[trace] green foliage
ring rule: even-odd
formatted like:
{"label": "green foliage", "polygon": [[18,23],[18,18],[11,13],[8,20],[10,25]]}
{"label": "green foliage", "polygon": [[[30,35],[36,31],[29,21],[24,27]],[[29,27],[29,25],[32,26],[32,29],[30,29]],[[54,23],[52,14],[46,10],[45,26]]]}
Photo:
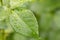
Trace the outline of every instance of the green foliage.
{"label": "green foliage", "polygon": [[[32,11],[28,9],[27,9],[24,7],[23,6],[25,2],[28,2],[28,0],[24,0],[26,1],[22,0],[21,1],[19,0],[1,0],[0,14],[0,29],[3,30],[5,30],[0,34],[5,33],[3,37],[3,35],[0,35],[4,38],[2,39],[1,37],[2,40],[5,39],[3,40],[16,40],[17,37],[17,40],[29,40],[27,39],[32,40],[39,40],[39,35],[38,28],[38,24],[36,19]],[[31,3],[31,0],[30,1]],[[12,4],[11,5],[11,3],[12,3]],[[16,3],[16,4],[15,5],[15,3]],[[22,8],[22,9],[21,10],[21,8]],[[11,34],[12,34],[12,35],[11,36]]]}
{"label": "green foliage", "polygon": [[[12,27],[13,27],[15,31],[24,35],[29,36],[36,35],[38,32],[37,28],[38,30],[38,25],[35,17],[34,17],[33,13],[27,10],[23,10],[22,13],[20,11],[18,15],[18,11],[16,14],[16,11],[13,11],[11,16],[10,17],[10,23]],[[34,20],[35,20],[35,21],[34,22]],[[29,21],[30,21],[30,22],[29,23]],[[32,21],[33,21],[33,22],[32,23]],[[32,33],[32,34],[31,35],[31,33]]]}
{"label": "green foliage", "polygon": [[60,0],[0,0],[0,39],[3,40],[60,40],[60,31],[59,33],[60,29]]}

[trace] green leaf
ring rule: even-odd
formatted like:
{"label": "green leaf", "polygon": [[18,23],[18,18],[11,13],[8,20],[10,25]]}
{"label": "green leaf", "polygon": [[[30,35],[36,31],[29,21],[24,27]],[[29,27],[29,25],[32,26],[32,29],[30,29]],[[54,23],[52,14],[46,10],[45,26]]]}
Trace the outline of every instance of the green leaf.
{"label": "green leaf", "polygon": [[35,17],[31,11],[29,10],[22,10],[24,11],[20,12],[13,11],[11,16],[10,17],[10,23],[15,31],[20,34],[25,35],[23,36],[34,37],[38,37],[38,25]]}

